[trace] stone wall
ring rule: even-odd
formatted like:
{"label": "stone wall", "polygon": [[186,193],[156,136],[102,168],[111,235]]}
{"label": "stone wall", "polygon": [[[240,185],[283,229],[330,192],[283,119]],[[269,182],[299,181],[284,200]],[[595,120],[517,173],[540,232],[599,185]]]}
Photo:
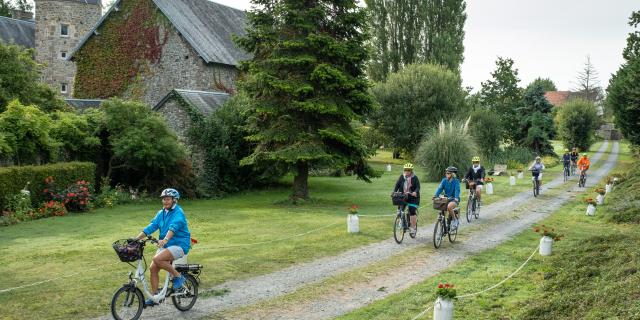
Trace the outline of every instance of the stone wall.
{"label": "stone wall", "polygon": [[[193,48],[177,31],[171,24],[167,27],[161,28],[161,40],[167,32],[169,37],[162,50],[162,54],[159,62],[155,64],[149,64],[147,69],[139,75],[139,79],[127,89],[126,97],[138,98],[153,107],[173,89],[183,89],[207,91],[224,91],[224,88],[234,89],[238,70],[233,66],[218,64],[206,64]],[[142,95],[137,97],[137,93]]]}
{"label": "stone wall", "polygon": [[[66,61],[60,54],[65,51],[68,56],[78,43],[95,25],[101,16],[101,5],[86,4],[82,1],[46,0],[35,0],[35,8],[37,13],[35,18],[36,32],[35,40],[36,50],[36,61],[44,66],[42,73],[41,80],[60,93],[63,82],[67,84],[67,92],[62,94],[69,97],[73,91],[73,80],[76,71],[74,62]],[[61,36],[61,24],[68,25],[68,36]]]}

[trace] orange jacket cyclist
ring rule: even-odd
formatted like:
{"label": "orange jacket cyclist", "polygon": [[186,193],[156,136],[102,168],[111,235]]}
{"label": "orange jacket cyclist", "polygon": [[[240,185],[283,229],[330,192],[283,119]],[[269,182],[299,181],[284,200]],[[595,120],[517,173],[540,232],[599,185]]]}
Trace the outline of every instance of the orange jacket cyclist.
{"label": "orange jacket cyclist", "polygon": [[581,158],[577,161],[577,166],[580,171],[581,169],[581,172],[585,172],[588,170],[590,166],[590,162],[588,158],[586,153],[584,153]]}

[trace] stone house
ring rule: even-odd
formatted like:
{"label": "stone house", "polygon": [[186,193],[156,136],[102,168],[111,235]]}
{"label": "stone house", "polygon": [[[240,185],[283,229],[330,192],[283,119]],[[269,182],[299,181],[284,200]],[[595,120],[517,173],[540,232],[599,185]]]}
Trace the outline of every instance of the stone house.
{"label": "stone house", "polygon": [[206,0],[118,0],[85,37],[81,40],[69,59],[76,62],[78,68],[73,97],[78,98],[103,99],[116,96],[144,101],[154,107],[175,88],[209,92],[214,91],[233,92],[237,75],[237,64],[250,57],[233,43],[232,36],[244,34],[245,12]]}

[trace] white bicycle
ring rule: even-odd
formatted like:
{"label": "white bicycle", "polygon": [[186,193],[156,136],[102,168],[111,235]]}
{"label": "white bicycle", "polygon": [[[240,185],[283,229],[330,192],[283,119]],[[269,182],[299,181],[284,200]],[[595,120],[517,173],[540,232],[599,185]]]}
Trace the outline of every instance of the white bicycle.
{"label": "white bicycle", "polygon": [[[144,296],[150,298],[157,304],[164,302],[166,298],[171,297],[173,303],[176,308],[181,311],[186,311],[192,308],[196,301],[198,296],[199,276],[203,265],[186,263],[186,256],[173,262],[174,268],[184,276],[186,280],[182,288],[175,290],[169,287],[170,274],[166,271],[166,278],[163,286],[157,295],[153,295],[149,290],[149,285],[145,278],[145,273],[147,269],[147,264],[143,254],[144,248],[147,242],[158,243],[157,239],[150,236],[143,240],[131,239],[119,240],[114,243],[113,247],[122,262],[126,262],[136,268],[135,275],[131,272],[128,273],[129,281],[116,291],[112,299],[111,306],[111,312],[114,318],[118,320],[135,320],[139,318],[144,308],[146,308]],[[136,267],[130,263],[135,261],[139,262]],[[137,286],[140,282],[143,286],[142,290]]]}

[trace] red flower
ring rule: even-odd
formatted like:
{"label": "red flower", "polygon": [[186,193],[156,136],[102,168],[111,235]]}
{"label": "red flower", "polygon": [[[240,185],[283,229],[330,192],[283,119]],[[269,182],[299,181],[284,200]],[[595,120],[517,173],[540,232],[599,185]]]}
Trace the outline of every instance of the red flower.
{"label": "red flower", "polygon": [[442,283],[439,283],[438,286],[438,288],[443,288],[444,287]]}
{"label": "red flower", "polygon": [[450,288],[450,284],[446,283],[445,282],[445,286],[444,284],[445,288]]}
{"label": "red flower", "polygon": [[192,244],[197,244],[198,243],[197,239],[193,238],[190,239],[190,240]]}

